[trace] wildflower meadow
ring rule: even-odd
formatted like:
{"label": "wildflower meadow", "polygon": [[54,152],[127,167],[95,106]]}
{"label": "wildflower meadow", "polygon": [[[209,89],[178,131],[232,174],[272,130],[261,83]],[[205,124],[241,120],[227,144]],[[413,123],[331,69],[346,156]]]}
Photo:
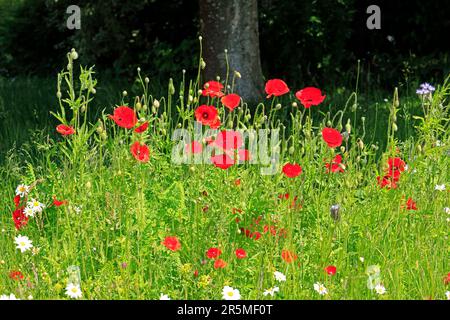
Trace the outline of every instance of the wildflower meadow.
{"label": "wildflower meadow", "polygon": [[374,111],[362,112],[358,87],[343,101],[337,102],[334,93],[316,87],[294,88],[281,79],[268,79],[265,85],[265,99],[257,104],[247,104],[234,90],[234,83],[246,81],[237,70],[228,70],[226,78],[202,79],[201,72],[208,64],[199,57],[197,78],[187,79],[183,70],[180,84],[170,80],[165,96],[154,96],[150,90],[152,78],[137,68],[133,94],[124,91],[110,109],[93,107],[98,85],[95,68],[80,65],[78,53],[73,49],[67,55],[64,69],[56,76],[51,114],[58,122],[51,135],[36,134],[31,144],[36,152],[18,149],[8,153],[0,169],[0,293],[2,299],[221,299],[229,300],[316,299],[448,299],[450,276],[448,234],[450,219],[450,197],[449,78],[443,83],[423,83],[414,93],[392,88],[391,96],[378,100]]}

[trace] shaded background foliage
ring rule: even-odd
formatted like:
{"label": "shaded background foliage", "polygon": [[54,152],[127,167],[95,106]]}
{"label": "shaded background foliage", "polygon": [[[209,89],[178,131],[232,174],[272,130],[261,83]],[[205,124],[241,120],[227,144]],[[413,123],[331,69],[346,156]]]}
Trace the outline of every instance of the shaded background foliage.
{"label": "shaded background foliage", "polygon": [[[449,70],[449,56],[450,42],[442,37],[450,33],[450,5],[447,0],[421,1],[375,1],[382,11],[382,30],[370,30],[366,29],[367,7],[373,2],[349,0],[321,1],[259,0],[261,58],[264,74],[268,77],[281,77],[296,85],[321,83],[330,85],[337,81],[341,83],[352,79],[344,76],[354,72],[360,58],[366,82],[384,85],[391,82],[406,82],[413,77],[428,80],[440,80]],[[71,31],[66,28],[66,8],[74,2],[70,0],[0,0],[0,75],[13,76],[24,74],[52,76],[61,68],[62,56],[72,47],[77,47],[84,64],[95,64],[98,69],[111,76],[130,76],[138,65],[161,80],[180,73],[180,69],[194,70],[197,61],[198,45],[198,2],[193,0],[144,0],[140,1],[96,0],[77,1],[82,9],[82,30]]]}

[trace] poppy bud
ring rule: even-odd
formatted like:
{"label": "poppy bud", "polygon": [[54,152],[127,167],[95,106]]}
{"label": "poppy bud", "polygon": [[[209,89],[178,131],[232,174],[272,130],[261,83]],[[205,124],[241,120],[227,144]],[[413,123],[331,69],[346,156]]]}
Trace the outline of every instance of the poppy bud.
{"label": "poppy bud", "polygon": [[289,154],[292,155],[294,154],[295,150],[295,149],[292,145],[289,149]]}
{"label": "poppy bud", "polygon": [[142,107],[143,111],[147,111],[148,108],[146,104],[145,103]]}
{"label": "poppy bud", "polygon": [[341,146],[340,149],[342,153],[344,153],[346,149],[345,146]]}
{"label": "poppy bud", "polygon": [[332,127],[332,123],[329,119],[327,122],[327,127]]}
{"label": "poppy bud", "polygon": [[95,95],[96,94],[96,90],[97,89],[93,88],[91,89],[91,93]]}
{"label": "poppy bud", "polygon": [[275,107],[275,110],[279,110],[283,107],[282,106],[281,104],[277,104]]}
{"label": "poppy bud", "polygon": [[159,108],[160,107],[160,103],[156,98],[153,102],[153,106],[156,108]]}
{"label": "poppy bud", "polygon": [[351,132],[351,127],[350,120],[349,118],[345,127],[347,132],[350,134]]}
{"label": "poppy bud", "polygon": [[171,77],[169,80],[169,93],[170,95],[174,95],[175,93],[175,88],[173,84],[173,80]]}
{"label": "poppy bud", "polygon": [[201,58],[200,65],[201,69],[205,69],[206,67],[206,62],[202,59],[204,58]]}
{"label": "poppy bud", "polygon": [[342,131],[342,125],[340,122],[337,126],[337,130],[340,131]]}
{"label": "poppy bud", "polygon": [[241,78],[242,77],[240,72],[236,71],[234,71],[234,73],[237,78]]}
{"label": "poppy bud", "polygon": [[292,107],[298,107],[298,106],[297,102],[292,102]]}
{"label": "poppy bud", "polygon": [[86,107],[83,105],[81,108],[81,112],[84,113],[86,111]]}
{"label": "poppy bud", "polygon": [[123,91],[122,94],[124,97],[128,95],[127,91]]}
{"label": "poppy bud", "polygon": [[221,76],[216,76],[216,81],[218,81],[219,82],[221,78],[219,77]]}
{"label": "poppy bud", "polygon": [[57,98],[60,99],[61,99],[62,95],[60,91],[58,91],[57,94]]}
{"label": "poppy bud", "polygon": [[358,139],[357,143],[359,147],[361,150],[364,149],[364,144],[362,140],[360,139]]}
{"label": "poppy bud", "polygon": [[141,111],[142,107],[142,105],[139,101],[137,104],[136,102],[136,109],[137,111]]}
{"label": "poppy bud", "polygon": [[202,36],[200,36],[198,37],[199,41],[202,41]]}
{"label": "poppy bud", "polygon": [[193,100],[194,99],[192,95],[189,95],[188,97],[188,101],[190,104]]}
{"label": "poppy bud", "polygon": [[107,136],[106,132],[104,132],[99,136],[104,140],[108,139],[107,138]]}
{"label": "poppy bud", "polygon": [[147,77],[146,76],[144,80],[147,85],[150,81],[151,80]]}
{"label": "poppy bud", "polygon": [[178,123],[177,126],[177,128],[181,128],[182,124],[180,123]]}
{"label": "poppy bud", "polygon": [[227,126],[231,128],[232,126],[233,128],[233,121],[231,120],[229,120],[227,124]]}
{"label": "poppy bud", "polygon": [[103,132],[103,127],[100,125],[99,125],[96,130],[96,131],[98,134],[102,134]]}
{"label": "poppy bud", "polygon": [[166,135],[166,133],[167,133],[165,129],[162,129],[161,131],[162,135]]}
{"label": "poppy bud", "polygon": [[340,207],[337,203],[336,205],[332,205],[330,209],[330,214],[332,218],[336,221],[337,221],[341,218],[340,217],[339,211]]}
{"label": "poppy bud", "polygon": [[74,50],[76,49],[72,49],[70,55],[70,56],[73,60],[77,60],[78,58],[78,53]]}
{"label": "poppy bud", "polygon": [[366,119],[365,117],[361,117],[362,122],[364,123]]}
{"label": "poppy bud", "polygon": [[354,112],[357,110],[357,104],[356,103],[352,105],[351,111]]}
{"label": "poppy bud", "polygon": [[398,127],[394,122],[393,124],[393,128],[394,132],[398,131]]}
{"label": "poppy bud", "polygon": [[420,154],[422,152],[422,148],[421,145],[417,145],[417,149]]}

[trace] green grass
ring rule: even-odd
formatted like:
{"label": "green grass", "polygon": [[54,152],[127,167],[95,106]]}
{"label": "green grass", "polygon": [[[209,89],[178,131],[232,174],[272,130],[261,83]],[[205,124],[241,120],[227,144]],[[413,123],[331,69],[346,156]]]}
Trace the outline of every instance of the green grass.
{"label": "green grass", "polygon": [[[260,128],[285,126],[281,148],[281,159],[277,175],[261,176],[259,165],[245,164],[222,170],[211,165],[175,165],[171,163],[171,133],[178,123],[189,129],[193,124],[192,111],[199,103],[186,107],[190,86],[184,82],[174,95],[158,99],[162,104],[156,115],[150,108],[138,114],[150,122],[150,129],[141,136],[119,127],[105,117],[115,105],[126,103],[133,107],[139,82],[131,86],[127,97],[118,96],[123,87],[115,92],[101,90],[103,83],[99,83],[94,103],[87,107],[87,125],[82,124],[84,115],[76,101],[78,93],[61,103],[66,113],[66,120],[76,127],[76,134],[67,138],[54,134],[54,123],[47,111],[62,112],[55,93],[56,83],[31,79],[12,83],[2,82],[0,93],[3,119],[1,133],[3,151],[10,148],[12,141],[27,142],[4,154],[0,175],[2,180],[0,191],[0,295],[12,293],[21,298],[48,299],[67,298],[64,293],[68,278],[67,267],[79,265],[83,299],[158,299],[162,292],[174,299],[222,299],[222,289],[226,284],[238,289],[243,299],[270,299],[262,293],[276,284],[280,289],[275,299],[445,299],[446,288],[443,279],[449,271],[448,216],[443,209],[450,206],[448,191],[435,191],[435,184],[445,184],[450,189],[448,109],[448,84],[439,89],[427,109],[423,123],[411,115],[423,115],[421,101],[415,96],[404,97],[400,89],[400,102],[397,108],[391,97],[379,92],[368,97],[361,93],[348,101],[348,91],[328,92],[324,104],[310,108],[313,122],[302,106],[292,108],[293,97],[278,100],[283,106]],[[29,196],[46,204],[47,208],[20,231],[15,230],[11,216],[15,188],[21,183],[32,184],[39,181]],[[320,131],[330,119],[332,126],[346,128],[347,118],[353,126],[345,150],[335,149],[335,153],[342,154],[346,168],[344,173],[326,174],[323,159],[330,159],[333,153],[323,142]],[[377,185],[377,176],[383,175],[388,156],[401,156],[409,166],[402,175],[397,189],[388,190]],[[380,265],[381,281],[388,291],[385,295],[378,295],[367,287],[366,268],[371,265]],[[241,113],[235,109],[233,125],[225,128],[258,128],[261,112],[246,119],[248,106],[244,105]],[[145,141],[151,148],[150,162],[142,164],[130,155],[129,146],[136,140]],[[211,247],[219,247],[228,266],[216,271],[205,253]],[[28,236],[39,251],[21,253],[15,247],[14,238],[19,234]],[[287,162],[300,163],[303,173],[295,178],[288,178],[281,173],[281,166]],[[181,243],[181,250],[170,252],[161,243],[166,236],[177,236]],[[263,233],[264,224],[288,231],[286,238]],[[263,234],[259,240],[249,239],[240,232],[240,227],[250,228]],[[281,250],[292,250],[299,259],[290,265],[281,258]],[[154,100],[142,82],[141,100],[151,107]],[[330,217],[330,206],[340,204],[341,219],[337,222]],[[328,295],[321,297],[312,287],[318,281],[328,288]],[[7,276],[12,269],[24,273],[25,280],[16,282]],[[291,200],[279,200],[278,195],[287,193],[298,198],[297,207],[291,208]],[[418,210],[412,211],[402,208],[410,196],[417,202]],[[287,282],[276,283],[273,274],[276,269],[287,276]],[[233,251],[243,247],[248,255],[246,259],[237,260]],[[96,132],[98,118],[102,118],[106,139]],[[329,276],[323,270],[329,265],[337,266],[337,275]],[[60,207],[51,206],[54,196],[69,203]],[[345,116],[332,120],[334,115],[347,106]],[[194,81],[190,87],[196,99],[198,86]],[[396,112],[398,131],[393,131],[393,116]],[[72,87],[63,87],[62,92],[65,98]],[[269,99],[265,104],[267,115],[271,109]],[[82,120],[72,120],[72,111]],[[83,206],[80,215],[75,212],[77,206]],[[364,142],[364,147],[357,145],[358,138]],[[258,226],[254,221],[262,216]]]}

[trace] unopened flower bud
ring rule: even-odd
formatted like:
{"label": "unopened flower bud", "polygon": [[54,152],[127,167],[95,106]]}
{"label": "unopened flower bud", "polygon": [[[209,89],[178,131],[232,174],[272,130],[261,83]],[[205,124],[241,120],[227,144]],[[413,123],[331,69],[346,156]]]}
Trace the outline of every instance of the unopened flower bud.
{"label": "unopened flower bud", "polygon": [[127,91],[124,90],[122,93],[122,94],[124,97],[128,95]]}
{"label": "unopened flower bud", "polygon": [[292,102],[292,107],[298,107],[298,106],[297,102]]}
{"label": "unopened flower bud", "polygon": [[291,146],[288,151],[290,155],[293,155],[295,151],[295,148],[292,146]]}
{"label": "unopened flower bud", "polygon": [[150,81],[151,80],[147,77],[146,76],[144,80],[147,85]]}
{"label": "unopened flower bud", "polygon": [[201,58],[200,65],[201,69],[205,69],[206,67],[206,62],[202,59],[204,58]]}
{"label": "unopened flower bud", "polygon": [[160,102],[156,99],[154,99],[153,104],[153,105],[155,108],[159,108],[160,106]]}
{"label": "unopened flower bud", "polygon": [[136,109],[137,111],[141,111],[142,107],[142,104],[139,102],[137,102],[136,105]]}
{"label": "unopened flower bud", "polygon": [[57,98],[60,99],[61,99],[62,95],[62,94],[59,90],[57,93]]}

